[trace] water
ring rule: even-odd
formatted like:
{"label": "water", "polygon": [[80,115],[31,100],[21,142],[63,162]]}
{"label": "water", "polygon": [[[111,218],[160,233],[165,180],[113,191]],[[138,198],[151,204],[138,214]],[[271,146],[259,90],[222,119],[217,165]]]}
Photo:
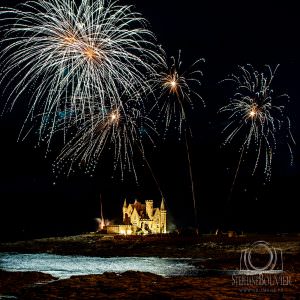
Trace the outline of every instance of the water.
{"label": "water", "polygon": [[103,274],[105,272],[110,272],[121,273],[127,271],[134,271],[149,272],[166,277],[175,276],[194,276],[198,274],[198,269],[189,263],[189,259],[158,258],[156,257],[117,257],[105,258],[97,257],[75,256],[65,256],[50,254],[30,254],[8,253],[0,253],[0,269],[10,271],[20,271],[24,272],[29,271],[36,271],[50,274],[61,279],[68,278],[73,275]]}

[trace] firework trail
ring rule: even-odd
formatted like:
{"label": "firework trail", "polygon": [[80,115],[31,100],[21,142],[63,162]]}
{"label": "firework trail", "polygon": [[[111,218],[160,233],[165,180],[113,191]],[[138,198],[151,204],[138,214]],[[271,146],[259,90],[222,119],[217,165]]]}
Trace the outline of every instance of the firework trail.
{"label": "firework trail", "polygon": [[175,130],[178,131],[180,139],[184,131],[185,146],[186,146],[189,175],[191,182],[191,188],[195,217],[195,225],[198,226],[196,201],[195,194],[192,168],[191,163],[191,158],[188,140],[188,136],[192,137],[192,133],[187,121],[187,110],[194,107],[194,100],[201,100],[203,105],[205,106],[204,101],[197,91],[201,84],[200,79],[203,75],[202,71],[198,68],[200,63],[204,62],[204,59],[200,59],[194,62],[187,70],[183,71],[181,57],[181,51],[179,51],[177,58],[171,56],[171,64],[169,68],[166,64],[162,66],[163,70],[157,74],[155,78],[152,81],[153,90],[158,92],[157,100],[152,110],[158,110],[158,119],[157,123],[162,123],[164,128],[164,136],[165,136],[171,125],[174,125]]}
{"label": "firework trail", "polygon": [[78,129],[74,136],[64,147],[53,166],[54,173],[58,174],[67,170],[68,176],[78,168],[84,168],[86,174],[93,174],[105,149],[110,152],[114,162],[113,171],[120,170],[122,179],[124,178],[124,171],[129,170],[134,176],[137,182],[137,174],[135,164],[137,153],[145,160],[143,140],[147,139],[154,143],[152,135],[156,133],[153,123],[150,118],[146,117],[141,108],[137,106],[137,102],[134,99],[121,106],[112,109],[108,108],[104,119],[102,112],[93,111],[93,115],[89,119],[85,118],[81,125],[77,125]]}
{"label": "firework trail", "polygon": [[264,72],[258,72],[250,65],[239,66],[239,73],[232,75],[224,81],[231,81],[234,85],[234,94],[229,103],[220,109],[220,112],[228,114],[228,124],[222,132],[227,134],[223,145],[232,143],[234,139],[238,141],[241,155],[232,186],[231,193],[241,164],[243,155],[248,154],[252,149],[255,154],[255,160],[252,172],[252,176],[256,171],[261,160],[264,161],[264,172],[266,180],[270,180],[272,163],[272,160],[276,150],[279,136],[286,136],[286,143],[290,151],[291,159],[292,164],[293,158],[291,149],[291,145],[295,143],[291,131],[290,120],[286,114],[285,102],[290,99],[287,94],[275,96],[271,86],[278,67],[278,64],[273,71],[269,65],[265,66]]}
{"label": "firework trail", "polygon": [[[122,107],[121,95],[133,95],[142,93],[146,88],[148,74],[155,74],[155,65],[163,63],[163,57],[156,44],[155,36],[146,26],[147,22],[141,15],[133,11],[131,6],[119,5],[115,2],[107,0],[82,0],[78,7],[75,0],[35,0],[26,2],[20,9],[1,8],[0,13],[5,36],[2,42],[1,61],[2,76],[0,83],[8,81],[7,88],[9,95],[5,108],[12,109],[20,95],[26,92],[31,92],[31,100],[28,104],[29,115],[24,123],[31,121],[36,115],[51,116],[46,123],[54,132],[59,113],[68,111],[72,113],[70,120],[88,118],[93,114],[93,104],[89,102],[97,93],[99,104],[102,108],[102,115],[104,119],[107,107]],[[45,127],[45,122],[41,122],[39,131],[41,135],[49,129]]]}
{"label": "firework trail", "polygon": [[152,79],[152,89],[158,92],[157,100],[152,110],[158,110],[158,123],[163,123],[165,128],[165,133],[167,132],[171,124],[178,130],[180,137],[184,128],[187,129],[187,110],[194,107],[194,99],[198,100],[200,99],[204,106],[204,102],[199,94],[197,90],[201,85],[200,78],[203,74],[198,65],[205,60],[204,59],[200,59],[195,62],[185,71],[182,70],[181,51],[179,51],[178,58],[171,57],[171,65],[169,68],[166,64],[162,65],[163,71],[156,73]]}

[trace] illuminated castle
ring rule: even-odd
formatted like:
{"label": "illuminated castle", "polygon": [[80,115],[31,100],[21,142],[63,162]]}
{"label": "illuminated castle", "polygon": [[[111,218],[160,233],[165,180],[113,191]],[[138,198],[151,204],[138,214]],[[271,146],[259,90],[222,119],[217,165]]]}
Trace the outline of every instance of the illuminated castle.
{"label": "illuminated castle", "polygon": [[107,226],[107,233],[128,234],[152,234],[167,233],[167,228],[166,224],[167,212],[165,207],[164,198],[161,202],[160,208],[153,208],[153,200],[146,200],[144,204],[136,200],[133,204],[128,204],[125,198],[122,210],[123,214],[123,225],[111,225]]}

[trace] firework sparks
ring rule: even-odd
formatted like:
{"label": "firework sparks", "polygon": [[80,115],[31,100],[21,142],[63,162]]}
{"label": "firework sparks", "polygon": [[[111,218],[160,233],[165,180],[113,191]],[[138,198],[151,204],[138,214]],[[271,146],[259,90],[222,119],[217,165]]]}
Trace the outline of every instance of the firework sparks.
{"label": "firework sparks", "polygon": [[204,59],[197,60],[188,70],[182,72],[181,52],[179,51],[178,58],[172,57],[171,59],[172,63],[170,68],[164,65],[164,71],[160,72],[155,78],[153,83],[154,89],[159,91],[158,99],[154,107],[159,109],[159,121],[163,120],[166,130],[167,131],[173,119],[173,121],[181,136],[183,127],[186,125],[187,119],[186,113],[188,108],[194,106],[194,98],[199,99],[204,103],[197,90],[201,84],[199,79],[202,75],[202,73],[198,68],[198,64],[204,61]]}
{"label": "firework sparks", "polygon": [[234,96],[229,103],[220,109],[220,113],[227,113],[229,122],[223,131],[227,136],[224,143],[225,145],[231,143],[235,138],[240,140],[241,157],[251,149],[256,153],[256,157],[252,173],[254,174],[261,160],[265,160],[264,172],[267,180],[269,180],[271,175],[272,158],[275,152],[279,135],[283,131],[287,131],[286,135],[288,139],[287,143],[291,156],[293,160],[291,146],[294,142],[290,126],[290,121],[288,117],[285,113],[285,105],[281,104],[283,99],[288,101],[289,97],[286,93],[275,97],[271,85],[278,67],[277,65],[273,72],[270,66],[266,66],[266,71],[260,73],[254,69],[250,64],[244,67],[240,65],[239,69],[240,73],[224,80],[233,82],[235,86]]}
{"label": "firework sparks", "polygon": [[109,149],[114,161],[114,171],[120,168],[122,180],[124,177],[124,171],[127,170],[134,174],[135,179],[137,182],[137,176],[135,164],[137,153],[145,161],[144,153],[143,140],[148,138],[153,143],[152,135],[156,133],[153,123],[142,111],[140,107],[137,107],[137,102],[134,100],[127,101],[126,105],[112,109],[108,109],[105,116],[95,110],[92,116],[88,119],[86,118],[82,120],[83,122],[75,135],[65,146],[58,157],[54,167],[54,173],[60,173],[67,170],[67,175],[71,174],[78,167],[84,167],[86,174],[93,174],[105,149]]}
{"label": "firework sparks", "polygon": [[[12,108],[19,97],[26,91],[32,91],[31,99],[27,121],[40,114],[45,115],[55,115],[66,108],[66,101],[76,117],[80,120],[91,113],[85,111],[92,106],[88,101],[97,93],[103,112],[108,107],[122,107],[121,95],[131,96],[146,89],[147,75],[155,73],[154,65],[164,63],[161,53],[156,45],[155,38],[152,32],[146,28],[146,21],[137,13],[133,12],[132,7],[105,0],[92,1],[82,0],[78,7],[75,0],[47,0],[39,1],[35,0],[24,3],[22,10],[2,8],[0,12],[6,34],[2,44],[1,60],[2,76],[0,83],[9,82],[10,90],[6,107]],[[57,120],[53,118],[52,128]],[[45,126],[42,121],[40,127]]]}

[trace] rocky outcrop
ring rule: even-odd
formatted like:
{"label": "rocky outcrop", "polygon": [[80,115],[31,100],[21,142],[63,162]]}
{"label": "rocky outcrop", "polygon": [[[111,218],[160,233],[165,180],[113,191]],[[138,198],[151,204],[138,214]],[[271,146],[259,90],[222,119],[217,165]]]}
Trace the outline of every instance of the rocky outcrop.
{"label": "rocky outcrop", "polygon": [[[68,279],[53,281],[46,284],[37,284],[36,279],[39,282],[51,279],[54,279],[50,276],[39,273],[24,274],[12,273],[8,275],[4,278],[4,287],[11,289],[9,295],[15,295],[17,299],[32,300],[39,299],[43,300],[50,299],[121,299],[143,299],[147,300],[154,299],[216,299],[220,300],[224,299],[263,299],[267,300],[276,299],[299,299],[300,291],[300,276],[296,274],[290,274],[293,281],[293,285],[276,291],[273,286],[273,291],[267,292],[261,292],[255,291],[245,293],[241,292],[241,287],[233,286],[231,276],[197,277],[180,277],[164,278],[155,274],[129,271],[121,274],[109,273],[105,273],[101,275],[73,276]],[[8,295],[7,291],[2,287],[2,295],[4,291]],[[25,282],[24,278],[27,278],[27,285]],[[20,287],[20,279],[23,283]],[[15,291],[11,288],[15,286]],[[8,280],[10,284],[5,283]]]}

